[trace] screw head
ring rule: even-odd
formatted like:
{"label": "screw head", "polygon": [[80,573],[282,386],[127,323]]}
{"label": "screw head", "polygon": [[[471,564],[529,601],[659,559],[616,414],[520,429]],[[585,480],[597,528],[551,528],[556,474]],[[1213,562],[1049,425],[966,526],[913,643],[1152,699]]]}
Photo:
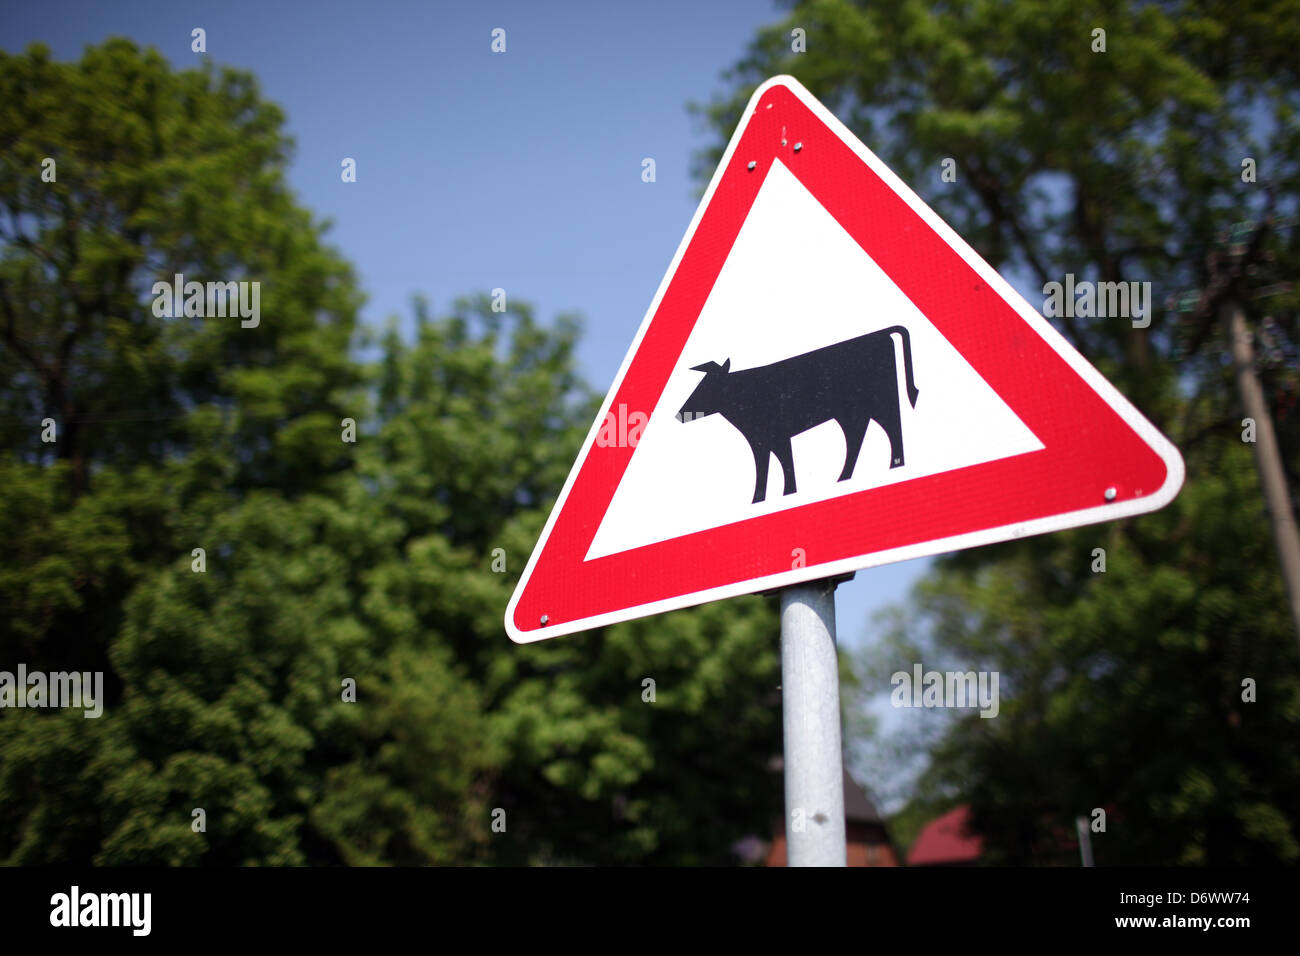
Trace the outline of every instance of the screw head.
{"label": "screw head", "polygon": [[540,624],[544,626],[549,622],[549,616],[544,614],[540,619]]}
{"label": "screw head", "polygon": [[756,162],[752,160],[748,162],[747,167],[748,170],[753,171],[756,167]]}
{"label": "screw head", "polygon": [[1108,487],[1104,493],[1105,501],[1114,501],[1117,496],[1117,490],[1113,487]]}
{"label": "screw head", "polygon": [[802,142],[797,142],[793,148],[796,153],[802,150],[803,146]]}

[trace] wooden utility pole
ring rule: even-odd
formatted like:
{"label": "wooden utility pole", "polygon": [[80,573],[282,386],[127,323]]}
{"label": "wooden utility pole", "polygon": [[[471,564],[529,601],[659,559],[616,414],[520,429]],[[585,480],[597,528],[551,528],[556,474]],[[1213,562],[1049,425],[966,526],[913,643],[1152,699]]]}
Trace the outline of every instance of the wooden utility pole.
{"label": "wooden utility pole", "polygon": [[1239,392],[1246,416],[1255,421],[1254,454],[1271,522],[1297,637],[1300,642],[1300,537],[1273,424],[1255,368],[1253,343],[1243,308],[1234,299],[1226,299],[1220,307],[1220,318],[1224,325]]}

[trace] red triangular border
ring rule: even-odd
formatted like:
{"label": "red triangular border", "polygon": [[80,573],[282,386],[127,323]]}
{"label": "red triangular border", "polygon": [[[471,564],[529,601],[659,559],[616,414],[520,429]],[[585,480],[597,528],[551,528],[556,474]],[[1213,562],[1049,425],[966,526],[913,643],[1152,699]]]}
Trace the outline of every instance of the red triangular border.
{"label": "red triangular border", "polygon": [[[1062,340],[1055,345],[1036,329],[845,140],[850,134],[791,78],[781,77],[761,87],[721,173],[621,380],[617,381],[605,408],[654,409],[774,159],[780,160],[927,317],[1045,446],[1042,450],[800,506],[589,561],[585,555],[635,449],[594,444],[595,426],[507,612],[507,629],[516,641],[529,641],[723,596],[813,578],[873,564],[869,556],[935,541],[931,554],[955,549],[941,544],[991,529],[1009,529],[990,541],[1017,536],[1014,527],[1085,511],[1059,528],[1157,508],[1175,494],[1183,472],[1177,453],[1117,392],[1107,398],[1074,367],[1091,368]],[[792,551],[803,548],[806,566],[792,569]]]}

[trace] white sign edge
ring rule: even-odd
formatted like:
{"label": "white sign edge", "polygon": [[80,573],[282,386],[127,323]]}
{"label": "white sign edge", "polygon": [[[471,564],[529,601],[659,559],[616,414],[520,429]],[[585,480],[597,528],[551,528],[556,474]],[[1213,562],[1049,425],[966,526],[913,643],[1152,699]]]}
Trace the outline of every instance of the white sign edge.
{"label": "white sign edge", "polygon": [[[1185,465],[1179,451],[1035,309],[1018,292],[853,133],[791,75],[778,75],[767,80],[754,91],[615,377],[507,605],[503,621],[509,638],[517,644],[526,644],[710,602],[917,558],[1122,518],[1157,510],[1172,501],[1184,483]],[[765,92],[775,86],[785,86],[872,169],[942,239],[1150,446],[1166,465],[1166,481],[1157,491],[1143,497],[847,558],[675,596],[602,614],[521,632],[513,623],[515,609],[616,395],[739,142]]]}

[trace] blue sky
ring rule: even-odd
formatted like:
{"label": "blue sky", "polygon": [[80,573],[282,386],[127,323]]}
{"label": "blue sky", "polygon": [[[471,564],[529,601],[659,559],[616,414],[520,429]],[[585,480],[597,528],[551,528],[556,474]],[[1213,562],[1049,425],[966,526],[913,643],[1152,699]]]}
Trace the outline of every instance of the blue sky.
{"label": "blue sky", "polygon": [[[694,213],[696,184],[689,175],[692,155],[715,139],[685,108],[724,89],[721,73],[737,60],[759,26],[781,17],[774,5],[760,2],[553,3],[312,2],[67,2],[44,0],[0,8],[0,47],[12,53],[39,39],[61,59],[78,58],[85,46],[119,34],[159,49],[178,69],[202,60],[191,48],[191,29],[203,27],[211,60],[255,72],[266,97],[282,105],[297,147],[289,178],[303,205],[334,224],[327,238],[355,265],[369,300],[362,319],[377,326],[393,315],[409,316],[411,295],[426,294],[436,310],[458,295],[498,288],[535,304],[543,321],[570,310],[585,319],[579,368],[597,390],[607,389]],[[925,558],[862,572],[837,592],[840,643],[854,648],[872,640],[868,620],[874,609],[900,599],[929,564]],[[357,160],[357,183],[342,183],[339,165],[345,156]],[[506,30],[506,53],[491,52],[491,31]],[[642,159],[656,161],[656,183],[642,182]]]}

